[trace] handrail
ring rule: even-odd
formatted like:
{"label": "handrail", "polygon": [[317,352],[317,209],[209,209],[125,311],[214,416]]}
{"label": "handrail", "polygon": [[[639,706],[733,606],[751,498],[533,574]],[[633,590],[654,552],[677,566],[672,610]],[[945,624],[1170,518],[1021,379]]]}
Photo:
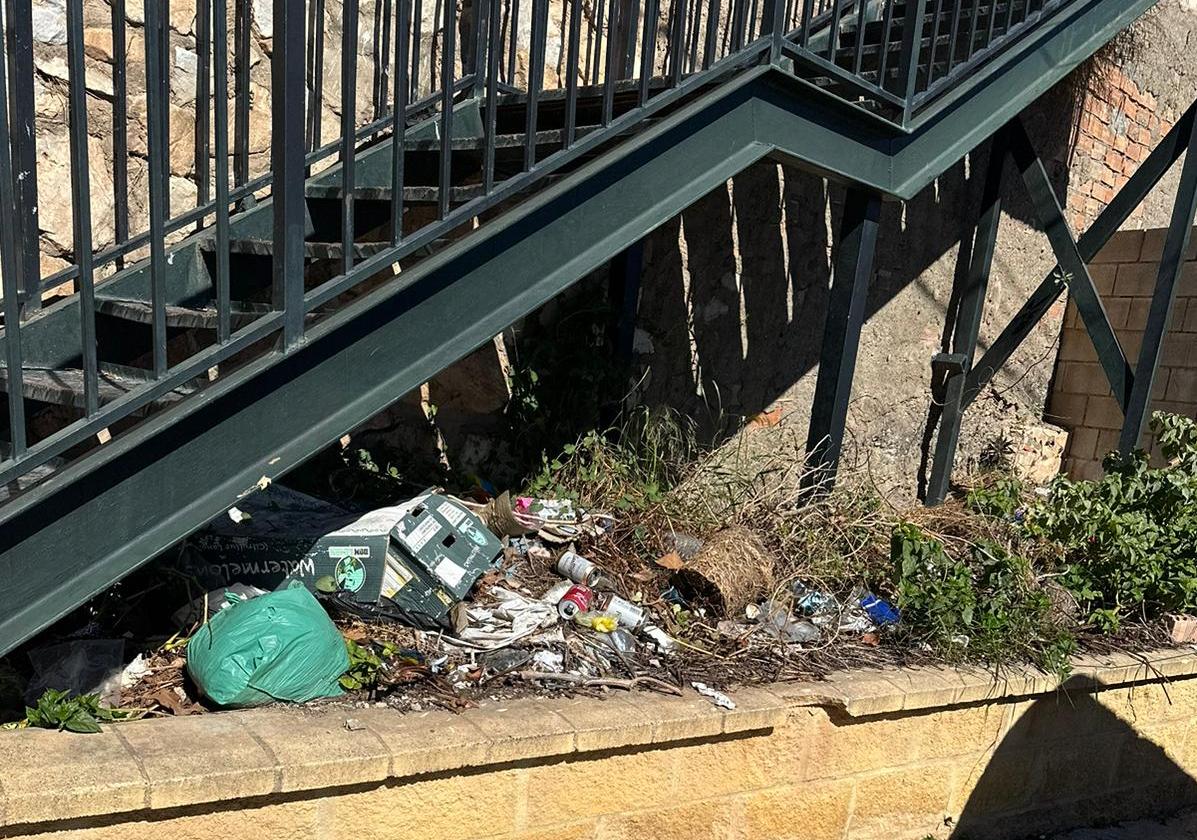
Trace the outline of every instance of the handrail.
{"label": "handrail", "polygon": [[[20,477],[271,335],[282,334],[281,354],[300,346],[311,316],[340,295],[464,225],[701,87],[749,64],[793,62],[794,72],[830,79],[844,96],[901,126],[967,74],[1070,0],[644,0],[593,0],[591,21],[582,0],[564,0],[561,11],[562,44],[551,40],[549,0],[477,0],[469,7],[419,0],[377,0],[368,47],[359,56],[358,17],[362,0],[346,0],[339,33],[329,32],[323,0],[274,0],[269,94],[275,107],[270,135],[271,167],[255,174],[250,144],[253,113],[251,0],[198,0],[194,45],[202,71],[196,75],[197,133],[191,168],[198,182],[196,206],[171,213],[170,52],[181,36],[171,31],[164,0],[144,0],[145,54],[126,58],[144,63],[146,90],[131,92],[123,65],[114,75],[114,149],[127,149],[129,100],[144,93],[147,108],[149,193],[148,229],[130,235],[129,157],[113,160],[111,203],[116,240],[91,249],[89,211],[96,200],[89,183],[86,67],[83,61],[82,0],[66,0],[74,238],[82,247],[70,266],[41,278],[18,256],[38,248],[36,208],[15,169],[37,183],[34,147],[40,136],[29,94],[33,81],[29,20],[19,14],[1,21],[0,60],[8,71],[10,96],[0,95],[0,169],[2,210],[17,222],[0,234],[0,270],[4,275],[4,358],[10,392],[20,393],[21,331],[38,314],[41,292],[71,280],[79,284],[82,380],[85,384],[85,416],[38,441],[28,442],[23,399],[9,399],[10,444],[0,465],[0,485]],[[109,266],[147,273],[153,337],[149,380],[116,400],[100,402],[94,294],[110,283],[98,274]],[[198,238],[167,246],[193,226],[218,243],[211,290],[218,323],[216,343],[179,361],[167,357],[165,271],[180,247],[196,247]],[[227,251],[231,227],[256,200],[266,198],[274,221],[272,312],[232,330]],[[312,170],[338,156],[343,232],[339,272],[312,289],[304,288],[305,184]],[[360,145],[392,137],[390,186],[391,218],[388,246],[364,259],[351,248],[355,203],[354,161]],[[404,140],[421,120],[435,121],[436,216],[415,230],[404,230]],[[457,206],[451,202],[453,141],[461,129],[457,109],[463,97],[476,100],[484,117],[481,193]],[[523,103],[523,164],[518,172],[499,179],[496,168],[499,104],[515,94]],[[559,148],[545,150],[536,140],[542,102],[549,90],[560,92],[567,126]],[[340,46],[340,132],[324,142],[326,53]],[[583,89],[598,97],[600,116],[597,129],[581,134],[576,123]],[[114,54],[125,58],[126,0],[112,0]],[[356,120],[361,72],[372,77],[365,115]],[[233,2],[234,32],[224,23]]]}

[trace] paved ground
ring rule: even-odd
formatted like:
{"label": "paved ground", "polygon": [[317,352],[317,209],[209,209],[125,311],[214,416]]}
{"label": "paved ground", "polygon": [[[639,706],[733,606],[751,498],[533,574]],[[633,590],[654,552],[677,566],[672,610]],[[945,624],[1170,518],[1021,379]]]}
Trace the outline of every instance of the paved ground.
{"label": "paved ground", "polygon": [[1191,811],[1184,814],[1160,821],[1150,820],[1132,822],[1109,828],[1097,829],[1079,829],[1057,835],[1051,840],[1197,840],[1197,811]]}

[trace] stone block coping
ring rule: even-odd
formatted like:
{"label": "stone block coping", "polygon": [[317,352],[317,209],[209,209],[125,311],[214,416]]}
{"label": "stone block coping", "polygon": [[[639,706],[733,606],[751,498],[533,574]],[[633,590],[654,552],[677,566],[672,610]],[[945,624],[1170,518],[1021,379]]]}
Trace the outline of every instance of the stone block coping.
{"label": "stone block coping", "polygon": [[[597,698],[531,698],[504,702],[488,701],[459,715],[441,711],[402,713],[386,708],[359,709],[335,704],[237,711],[180,718],[159,718],[107,726],[99,735],[78,735],[33,729],[0,733],[0,828],[33,823],[63,824],[104,815],[158,812],[229,800],[274,797],[331,788],[350,789],[386,782],[519,763],[567,759],[575,755],[732,736],[781,726],[793,708],[812,705],[833,707],[850,719],[1032,697],[1060,689],[1055,677],[1033,669],[1014,668],[999,674],[972,668],[924,667],[895,670],[861,670],[834,674],[821,682],[781,683],[729,691],[738,706],[723,711],[695,694],[682,698],[640,692]],[[1076,658],[1066,689],[1086,691],[1197,676],[1197,646],[1136,655],[1120,654]]]}

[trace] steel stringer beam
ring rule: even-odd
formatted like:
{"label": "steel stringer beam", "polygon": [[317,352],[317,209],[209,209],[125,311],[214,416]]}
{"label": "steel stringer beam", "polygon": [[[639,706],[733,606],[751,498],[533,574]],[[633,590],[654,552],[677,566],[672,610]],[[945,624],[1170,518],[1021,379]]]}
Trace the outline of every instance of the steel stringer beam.
{"label": "steel stringer beam", "polygon": [[1155,379],[1160,362],[1164,337],[1170,323],[1176,292],[1197,209],[1197,121],[1190,129],[1185,160],[1161,257],[1155,288],[1144,331],[1131,394],[1126,410],[1119,443],[1119,451],[1127,455],[1137,447],[1145,427]]}

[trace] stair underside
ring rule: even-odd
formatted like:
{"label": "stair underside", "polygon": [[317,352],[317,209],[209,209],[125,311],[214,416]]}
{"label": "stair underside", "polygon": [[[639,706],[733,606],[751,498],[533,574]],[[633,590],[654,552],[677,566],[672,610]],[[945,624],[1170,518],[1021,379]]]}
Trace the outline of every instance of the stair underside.
{"label": "stair underside", "polygon": [[1146,9],[1149,1],[1128,9],[1120,0],[1097,0],[990,83],[905,137],[830,101],[812,100],[809,88],[775,69],[758,66],[699,97],[476,230],[310,328],[303,347],[285,356],[263,356],[206,388],[203,399],[185,399],[0,507],[0,573],[9,584],[0,589],[0,652],[4,652],[212,518],[264,476],[278,476],[557,294],[751,164],[770,154],[904,199],[916,193]]}

